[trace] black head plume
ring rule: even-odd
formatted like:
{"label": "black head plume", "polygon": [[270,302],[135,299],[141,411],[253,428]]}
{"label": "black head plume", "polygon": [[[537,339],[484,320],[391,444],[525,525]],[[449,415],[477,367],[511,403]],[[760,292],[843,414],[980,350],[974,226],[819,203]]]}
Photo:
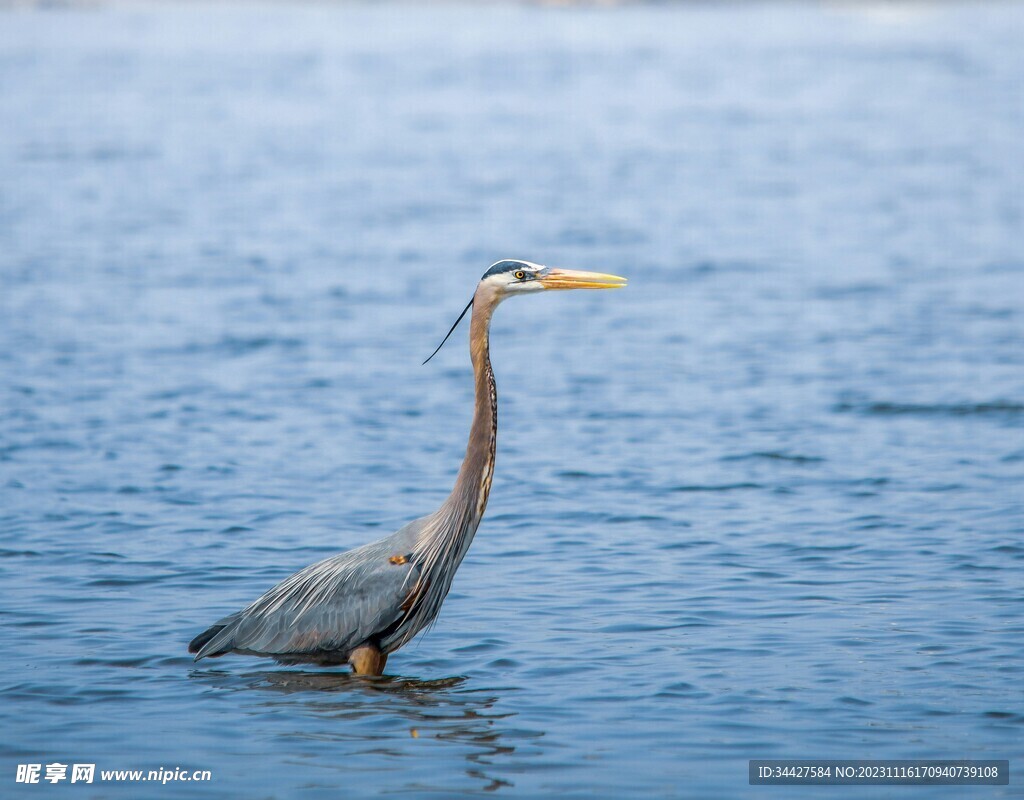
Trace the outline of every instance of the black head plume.
{"label": "black head plume", "polygon": [[467,313],[474,303],[472,298],[450,329],[442,341],[429,357],[423,362],[423,366],[432,359],[443,346]]}

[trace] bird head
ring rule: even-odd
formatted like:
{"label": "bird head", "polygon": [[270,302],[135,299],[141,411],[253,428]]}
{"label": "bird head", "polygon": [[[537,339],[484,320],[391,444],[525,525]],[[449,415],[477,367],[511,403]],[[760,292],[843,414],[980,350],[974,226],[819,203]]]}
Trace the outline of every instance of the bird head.
{"label": "bird head", "polygon": [[538,265],[527,261],[509,259],[496,262],[484,273],[473,297],[435,350],[423,363],[427,363],[440,350],[469,310],[475,303],[491,309],[506,298],[514,295],[549,290],[623,288],[627,282],[625,278],[608,274],[560,269]]}
{"label": "bird head", "polygon": [[492,265],[482,276],[479,289],[494,293],[496,301],[517,294],[549,290],[623,288],[626,284],[626,279],[618,276],[592,272],[565,270],[543,266],[520,260],[502,260]]}

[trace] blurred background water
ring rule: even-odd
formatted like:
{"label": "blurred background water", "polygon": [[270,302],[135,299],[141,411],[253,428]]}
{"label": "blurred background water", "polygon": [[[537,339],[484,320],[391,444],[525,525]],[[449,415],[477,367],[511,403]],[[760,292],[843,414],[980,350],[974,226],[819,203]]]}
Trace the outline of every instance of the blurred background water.
{"label": "blurred background water", "polygon": [[[1024,12],[1016,3],[964,4],[650,6],[566,10],[511,6],[158,6],[0,14],[0,503],[2,795],[58,792],[14,785],[15,763],[95,762],[98,768],[209,768],[212,784],[78,786],[67,795],[267,798],[389,795],[751,796],[747,758],[1011,758],[1023,757],[1024,527]],[[435,628],[392,658],[384,684],[239,657],[193,664],[184,647],[193,635],[306,563],[385,534],[442,501],[462,458],[472,401],[464,330],[429,366],[421,367],[489,263],[505,256],[628,275],[627,291],[515,300],[498,311],[492,345],[501,403],[498,466],[488,515]],[[843,796],[964,797],[963,788],[844,788]],[[1017,781],[972,796],[1022,796]]]}

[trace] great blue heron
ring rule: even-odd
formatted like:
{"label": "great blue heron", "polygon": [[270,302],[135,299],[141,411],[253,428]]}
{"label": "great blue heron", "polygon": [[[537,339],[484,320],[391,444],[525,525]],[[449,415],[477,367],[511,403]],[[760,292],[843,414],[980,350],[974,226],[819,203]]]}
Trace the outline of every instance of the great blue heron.
{"label": "great blue heron", "polygon": [[472,298],[429,361],[449,337],[471,307],[470,350],[475,379],[475,409],[465,457],[450,495],[436,512],[413,521],[387,537],[310,565],[278,584],[241,611],[225,617],[192,640],[188,647],[197,660],[232,652],[271,657],[282,663],[350,664],[355,674],[380,675],[390,654],[404,645],[436,617],[484,514],[493,475],[497,427],[497,395],[489,355],[489,328],[493,311],[506,297],[545,290],[615,288],[625,286],[625,279],[611,275],[548,268],[525,261],[505,260],[493,264],[483,275]]}

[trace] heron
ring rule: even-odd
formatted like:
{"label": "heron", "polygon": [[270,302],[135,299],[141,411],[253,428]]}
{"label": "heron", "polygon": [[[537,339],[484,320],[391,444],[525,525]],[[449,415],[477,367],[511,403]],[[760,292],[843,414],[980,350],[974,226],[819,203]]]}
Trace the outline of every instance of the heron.
{"label": "heron", "polygon": [[435,356],[472,308],[469,340],[475,387],[474,411],[465,456],[450,495],[435,512],[410,522],[389,536],[317,562],[288,577],[240,611],[224,617],[194,638],[187,647],[197,660],[233,653],[269,657],[283,664],[311,663],[323,666],[349,665],[356,675],[381,676],[389,655],[402,647],[435,619],[484,515],[494,474],[497,428],[497,392],[489,355],[489,330],[493,312],[502,301],[512,296],[553,290],[621,288],[627,279],[612,275],[547,267],[522,260],[501,260],[490,266],[480,280],[470,301],[441,342],[424,364]]}

